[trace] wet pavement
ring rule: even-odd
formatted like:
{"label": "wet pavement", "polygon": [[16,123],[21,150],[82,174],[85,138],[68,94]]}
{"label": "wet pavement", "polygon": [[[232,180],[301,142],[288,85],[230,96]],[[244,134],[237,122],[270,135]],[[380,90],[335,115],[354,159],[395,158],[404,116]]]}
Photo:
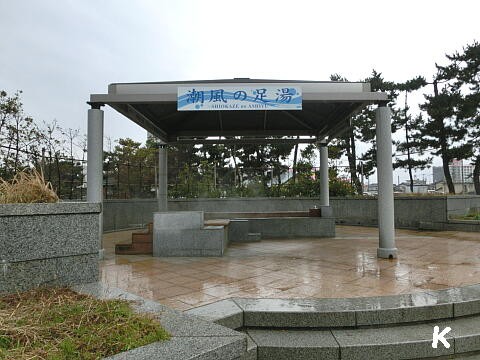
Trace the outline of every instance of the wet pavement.
{"label": "wet pavement", "polygon": [[333,238],[264,240],[256,243],[231,244],[224,257],[162,258],[140,255],[114,255],[114,244],[130,242],[132,231],[105,234],[104,239],[106,258],[101,264],[101,279],[105,283],[159,302],[179,310],[185,310],[231,297],[254,298],[312,298],[357,297],[411,293],[424,290],[434,290],[480,283],[480,234],[470,232],[436,232],[405,230],[396,230],[398,259],[377,259],[376,254],[378,243],[378,229],[365,227],[337,226],[337,236]]}

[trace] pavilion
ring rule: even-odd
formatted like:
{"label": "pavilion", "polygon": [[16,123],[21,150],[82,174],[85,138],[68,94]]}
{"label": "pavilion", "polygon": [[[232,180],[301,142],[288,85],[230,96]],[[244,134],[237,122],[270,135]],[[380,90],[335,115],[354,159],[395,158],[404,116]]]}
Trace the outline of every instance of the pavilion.
{"label": "pavilion", "polygon": [[[107,94],[92,94],[88,103],[92,107],[88,111],[88,151],[87,202],[103,203],[103,130],[104,114],[101,108],[107,104],[158,138],[164,144],[159,147],[159,176],[158,211],[167,211],[167,144],[196,143],[317,143],[320,148],[320,181],[321,185],[320,206],[329,207],[328,170],[328,144],[350,126],[350,117],[367,105],[376,104],[376,133],[377,155],[379,244],[376,255],[381,258],[397,258],[397,249],[395,244],[391,122],[391,114],[386,93],[372,92],[368,83],[270,80],[238,78],[225,80],[187,81],[139,83],[117,83],[109,85]],[[272,97],[267,97],[267,93],[273,93]]]}

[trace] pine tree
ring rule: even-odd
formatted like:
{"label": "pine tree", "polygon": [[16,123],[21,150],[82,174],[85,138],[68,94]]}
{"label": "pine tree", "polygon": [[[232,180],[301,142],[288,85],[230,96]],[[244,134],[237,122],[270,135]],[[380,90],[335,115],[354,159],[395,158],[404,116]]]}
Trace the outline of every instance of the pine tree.
{"label": "pine tree", "polygon": [[[445,66],[436,65],[437,74],[433,82],[434,95],[425,95],[426,101],[421,107],[430,116],[423,131],[423,146],[438,149],[432,153],[441,156],[445,178],[447,182],[450,193],[456,193],[448,165],[454,159],[468,159],[475,153],[475,164],[474,179],[477,193],[480,193],[480,182],[478,178],[480,174],[479,127],[479,105],[480,101],[479,88],[480,56],[480,46],[477,41],[471,45],[467,45],[462,53],[457,52],[452,55],[445,55],[451,63]],[[443,85],[439,92],[438,85]]]}
{"label": "pine tree", "polygon": [[[346,130],[344,134],[334,141],[333,145],[338,149],[340,154],[345,154],[348,159],[351,183],[356,189],[359,194],[363,193],[362,185],[358,175],[360,172],[367,177],[375,172],[376,164],[376,137],[375,110],[376,106],[369,105],[360,112],[352,117],[350,122],[351,126]],[[396,115],[395,102],[398,95],[398,90],[393,82],[387,81],[383,78],[382,74],[372,69],[372,74],[367,78],[362,81],[370,83],[371,91],[377,91],[386,92],[389,98],[388,105],[392,109],[394,118]],[[356,146],[359,141],[367,145],[367,150],[358,156],[357,146]],[[338,74],[335,74],[330,77],[332,81],[348,81]]]}
{"label": "pine tree", "polygon": [[[431,157],[424,159],[419,159],[417,155],[423,155],[425,150],[420,147],[421,139],[420,129],[424,126],[424,120],[421,115],[414,117],[408,114],[408,94],[413,91],[417,90],[426,85],[426,80],[419,76],[404,83],[399,83],[394,86],[399,90],[405,92],[405,104],[403,108],[398,110],[394,119],[394,131],[403,130],[405,135],[404,140],[395,142],[397,154],[397,158],[393,165],[396,168],[404,168],[408,170],[410,183],[410,191],[413,192],[414,183],[413,174],[413,170],[417,168],[425,169],[431,161]],[[407,158],[398,158],[399,154]],[[415,153],[417,156],[413,156]]]}
{"label": "pine tree", "polygon": [[472,161],[474,165],[473,180],[476,194],[480,195],[480,45],[476,40],[472,43],[464,47],[462,53],[456,52],[451,55],[446,55],[451,62],[450,64],[444,67],[439,67],[443,79],[450,81],[450,85],[453,91],[458,92],[458,106],[456,110],[457,121],[466,128],[468,133],[466,142],[471,148],[473,152]]}
{"label": "pine tree", "polygon": [[449,167],[450,162],[454,159],[465,159],[470,155],[471,145],[464,142],[468,130],[457,121],[456,115],[460,101],[460,96],[459,92],[453,89],[447,83],[439,92],[438,87],[438,82],[441,78],[440,73],[433,81],[434,95],[425,95],[426,102],[420,106],[422,110],[426,111],[429,116],[424,126],[421,130],[421,141],[420,145],[422,149],[432,149],[432,154],[440,156],[442,160],[444,174],[450,194],[455,194],[455,189]]}

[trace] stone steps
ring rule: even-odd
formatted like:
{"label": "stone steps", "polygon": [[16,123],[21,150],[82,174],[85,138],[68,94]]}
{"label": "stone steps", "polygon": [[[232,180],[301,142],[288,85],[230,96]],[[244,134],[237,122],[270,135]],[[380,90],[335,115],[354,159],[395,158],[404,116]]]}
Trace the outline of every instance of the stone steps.
{"label": "stone steps", "polygon": [[[257,346],[257,359],[408,359],[431,358],[480,359],[480,285],[474,285],[444,290],[384,297],[340,299],[229,299],[190,310],[187,312],[231,328],[246,332]],[[448,326],[452,329],[445,337],[450,344],[448,350],[440,341],[436,349],[432,349],[433,328],[438,325],[441,331]]]}
{"label": "stone steps", "polygon": [[[248,329],[247,333],[257,345],[257,359],[294,359],[298,360],[309,359],[368,359],[372,360],[395,359],[417,359],[447,356],[454,358],[455,354],[462,356],[467,353],[473,353],[480,356],[480,316],[476,316],[445,321],[402,326],[374,327],[359,329],[315,330],[294,330]],[[441,332],[447,325],[453,329],[445,336],[450,345],[449,349],[439,342],[436,349],[432,348],[432,334],[434,325],[438,325]]]}
{"label": "stone steps", "polygon": [[117,244],[115,247],[115,254],[120,255],[151,255],[153,251],[153,223],[148,223],[146,232],[136,233],[132,233],[132,242],[129,244]]}

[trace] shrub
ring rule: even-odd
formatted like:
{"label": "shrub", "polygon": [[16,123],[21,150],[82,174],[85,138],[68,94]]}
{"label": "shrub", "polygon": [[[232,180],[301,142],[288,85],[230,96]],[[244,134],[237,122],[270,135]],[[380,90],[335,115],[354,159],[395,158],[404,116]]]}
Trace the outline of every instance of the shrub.
{"label": "shrub", "polygon": [[31,172],[22,171],[16,174],[14,178],[9,182],[0,178],[0,203],[51,203],[58,202],[59,198],[53,189],[51,183],[45,181],[43,174],[35,170]]}

